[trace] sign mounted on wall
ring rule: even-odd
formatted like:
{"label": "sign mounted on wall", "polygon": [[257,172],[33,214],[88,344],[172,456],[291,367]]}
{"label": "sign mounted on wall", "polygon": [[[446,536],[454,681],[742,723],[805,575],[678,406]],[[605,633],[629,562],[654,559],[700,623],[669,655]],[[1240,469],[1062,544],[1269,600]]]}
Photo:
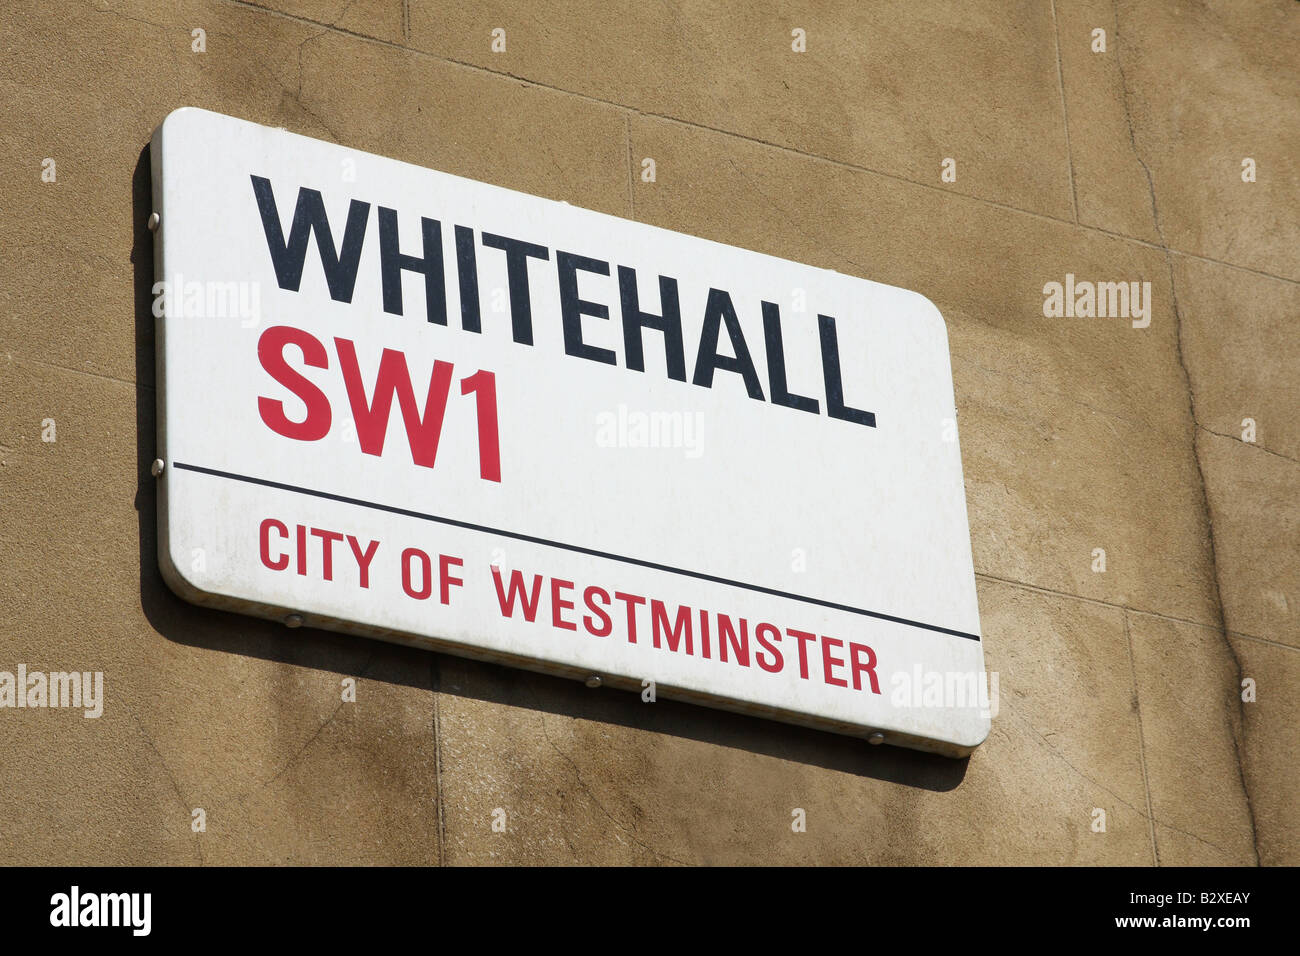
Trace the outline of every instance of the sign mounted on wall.
{"label": "sign mounted on wall", "polygon": [[945,323],[922,295],[522,194],[193,108],[172,112],[153,137],[158,392],[159,558],[164,578],[179,595],[199,604],[422,646],[710,705],[941,753],[965,755],[988,735],[989,713]]}

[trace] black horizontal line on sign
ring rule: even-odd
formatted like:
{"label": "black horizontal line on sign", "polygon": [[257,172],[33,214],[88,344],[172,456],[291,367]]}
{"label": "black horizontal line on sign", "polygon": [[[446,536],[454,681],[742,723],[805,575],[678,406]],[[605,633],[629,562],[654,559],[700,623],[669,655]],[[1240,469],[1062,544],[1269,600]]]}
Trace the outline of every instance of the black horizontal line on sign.
{"label": "black horizontal line on sign", "polygon": [[174,461],[174,468],[349,504],[370,509],[490,534],[683,576],[891,622],[907,626],[976,641],[980,640],[979,635],[843,604],[648,561],[459,520],[254,477]]}

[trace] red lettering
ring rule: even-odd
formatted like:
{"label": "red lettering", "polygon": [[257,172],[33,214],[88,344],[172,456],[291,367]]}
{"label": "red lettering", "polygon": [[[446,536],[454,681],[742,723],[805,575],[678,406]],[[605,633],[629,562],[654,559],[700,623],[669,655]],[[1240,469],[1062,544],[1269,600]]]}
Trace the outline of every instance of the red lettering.
{"label": "red lettering", "polygon": [[847,681],[841,678],[837,678],[832,675],[832,666],[844,666],[845,660],[831,657],[831,645],[842,647],[843,641],[822,635],[822,652],[825,682],[834,686],[847,687]]}
{"label": "red lettering", "polygon": [[[432,589],[431,561],[429,555],[417,548],[408,548],[403,551],[401,558],[402,570],[402,586],[407,595],[418,600],[424,600],[430,596]],[[412,585],[411,562],[412,557],[418,558],[421,568],[421,588],[415,589]]]}
{"label": "red lettering", "polygon": [[626,606],[628,627],[628,642],[637,644],[636,635],[636,619],[635,612],[636,606],[645,603],[645,598],[616,591],[614,595],[616,599],[624,601]]}
{"label": "red lettering", "polygon": [[804,679],[809,679],[809,673],[807,655],[807,645],[808,641],[816,639],[816,635],[812,633],[796,630],[792,628],[787,628],[787,633],[791,636],[797,638],[800,642],[799,647],[800,677]]}
{"label": "red lettering", "polygon": [[499,431],[494,372],[481,370],[462,380],[461,387],[462,396],[474,391],[476,399],[480,464],[480,475],[482,479],[501,482]]}
{"label": "red lettering", "polygon": [[651,600],[653,645],[657,648],[661,646],[661,633],[665,634],[669,650],[676,653],[684,638],[686,654],[691,655],[693,651],[691,615],[691,607],[679,606],[675,623],[670,630],[665,604],[658,600]]}
{"label": "red lettering", "polygon": [[280,521],[268,518],[262,521],[259,528],[260,552],[262,563],[269,569],[280,571],[287,569],[290,560],[288,554],[283,554],[273,562],[270,556],[268,531],[274,527],[280,536],[287,539],[288,535],[287,527]]}
{"label": "red lettering", "polygon": [[393,398],[397,398],[414,463],[431,469],[434,465],[447,403],[453,367],[451,363],[436,361],[433,368],[423,414],[418,410],[404,353],[390,349],[383,349],[372,400],[367,400],[353,344],[350,340],[335,337],[335,342],[361,449],[366,454],[382,456]]}
{"label": "red lettering", "polygon": [[725,663],[728,659],[728,644],[736,656],[736,662],[742,666],[749,666],[748,620],[744,618],[739,619],[740,628],[739,639],[729,616],[722,614],[718,614],[719,659]]}
{"label": "red lettering", "polygon": [[612,619],[604,610],[593,602],[593,595],[599,595],[602,603],[607,607],[610,603],[610,595],[603,589],[596,586],[589,586],[584,592],[584,601],[588,609],[600,617],[602,623],[600,629],[594,628],[594,621],[591,615],[584,616],[584,623],[590,635],[602,637],[609,635],[612,631]]}
{"label": "red lettering", "polygon": [[770,673],[779,672],[783,666],[783,658],[781,652],[773,645],[772,641],[780,642],[782,638],[780,631],[777,627],[768,623],[761,623],[755,630],[755,638],[765,650],[771,654],[772,664],[765,662],[763,651],[756,651],[755,660],[762,669]]}
{"label": "red lettering", "polygon": [[378,540],[372,540],[369,544],[367,550],[363,553],[359,546],[359,540],[351,535],[347,535],[347,539],[358,564],[361,588],[369,588],[369,567],[379,544]]}
{"label": "red lettering", "polygon": [[561,618],[561,610],[572,610],[575,606],[573,602],[562,599],[558,594],[562,589],[573,590],[574,582],[551,578],[551,594],[553,627],[576,631],[577,625]]}
{"label": "red lettering", "polygon": [[260,364],[278,383],[296,395],[306,405],[307,413],[302,422],[294,422],[285,415],[283,401],[258,396],[258,407],[261,418],[267,426],[280,435],[302,441],[315,441],[324,438],[330,430],[332,413],[328,398],[316,385],[288,365],[283,354],[284,347],[291,344],[300,348],[306,365],[318,368],[328,368],[328,355],[322,343],[305,331],[287,326],[272,326],[259,337],[257,351]]}
{"label": "red lettering", "polygon": [[440,579],[440,600],[443,605],[449,604],[449,592],[452,585],[463,586],[463,579],[452,577],[449,571],[450,566],[463,567],[463,560],[457,557],[445,555],[439,555]]}
{"label": "red lettering", "polygon": [[327,581],[332,581],[332,544],[343,539],[342,533],[312,528],[311,534],[322,539],[323,578]]}
{"label": "red lettering", "polygon": [[[879,683],[875,672],[876,662],[876,656],[874,652],[869,646],[851,642],[849,645],[851,660],[852,683],[855,690],[861,690],[860,673],[866,672],[870,680],[872,693],[880,694]],[[868,659],[866,663],[860,663],[858,659],[859,652],[865,651]]]}
{"label": "red lettering", "polygon": [[540,575],[534,575],[533,586],[531,596],[526,594],[522,574],[518,570],[512,571],[508,599],[504,588],[499,568],[493,564],[492,569],[502,615],[513,618],[515,601],[518,596],[523,607],[525,619],[530,623],[535,620],[542,579]]}

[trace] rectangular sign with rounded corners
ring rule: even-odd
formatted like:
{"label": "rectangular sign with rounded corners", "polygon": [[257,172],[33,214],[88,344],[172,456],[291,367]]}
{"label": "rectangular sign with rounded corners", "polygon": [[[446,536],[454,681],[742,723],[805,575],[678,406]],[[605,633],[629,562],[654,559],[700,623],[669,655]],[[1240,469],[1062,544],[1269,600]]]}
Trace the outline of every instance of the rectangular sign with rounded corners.
{"label": "rectangular sign with rounded corners", "polygon": [[437,649],[634,690],[646,701],[671,697],[949,755],[965,755],[988,735],[989,711],[945,321],[923,295],[485,184],[189,107],[170,114],[153,137],[158,394],[159,559],[164,578],[180,596],[203,605]]}

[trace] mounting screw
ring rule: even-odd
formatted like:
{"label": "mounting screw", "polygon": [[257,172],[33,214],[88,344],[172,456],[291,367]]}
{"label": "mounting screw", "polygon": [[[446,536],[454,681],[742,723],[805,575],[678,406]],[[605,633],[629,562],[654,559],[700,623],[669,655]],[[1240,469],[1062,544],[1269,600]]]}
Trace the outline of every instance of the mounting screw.
{"label": "mounting screw", "polygon": [[151,473],[155,478],[161,475],[165,467],[165,462],[161,459],[156,459],[152,462],[151,469]]}
{"label": "mounting screw", "polygon": [[150,231],[156,231],[160,223],[160,216],[156,211],[150,214],[147,222],[147,226]]}
{"label": "mounting screw", "polygon": [[870,744],[877,745],[884,743],[885,739],[885,735],[880,732],[874,732],[869,735],[867,739]]}
{"label": "mounting screw", "polygon": [[598,675],[591,675],[586,679],[585,683],[588,688],[593,688],[593,689],[601,687],[603,682],[601,677]]}
{"label": "mounting screw", "polygon": [[301,627],[304,622],[303,617],[299,614],[295,613],[291,613],[284,618],[284,624],[290,628],[296,628]]}

